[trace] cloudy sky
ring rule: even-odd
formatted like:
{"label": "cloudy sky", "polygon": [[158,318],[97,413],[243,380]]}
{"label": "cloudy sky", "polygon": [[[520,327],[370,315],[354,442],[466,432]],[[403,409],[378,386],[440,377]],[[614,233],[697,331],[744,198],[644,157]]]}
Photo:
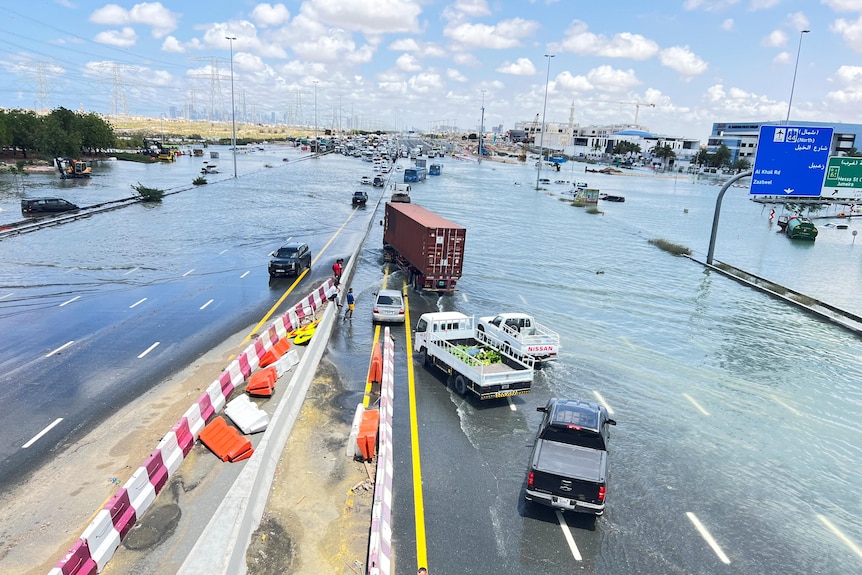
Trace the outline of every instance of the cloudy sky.
{"label": "cloudy sky", "polygon": [[0,106],[11,108],[65,108],[103,113],[115,111],[157,117],[192,106],[201,113],[230,114],[230,43],[225,37],[233,37],[234,91],[239,114],[264,114],[307,124],[329,127],[353,125],[366,128],[427,130],[444,123],[475,131],[485,106],[485,125],[511,129],[516,121],[532,121],[543,109],[547,76],[547,121],[568,122],[572,103],[577,124],[637,122],[658,133],[706,139],[713,121],[782,120],[786,117],[797,57],[800,53],[791,116],[797,120],[862,123],[862,0],[631,0],[601,1],[563,0],[312,0],[260,3],[250,0],[200,0],[108,3],[90,0],[25,0],[0,6]]}

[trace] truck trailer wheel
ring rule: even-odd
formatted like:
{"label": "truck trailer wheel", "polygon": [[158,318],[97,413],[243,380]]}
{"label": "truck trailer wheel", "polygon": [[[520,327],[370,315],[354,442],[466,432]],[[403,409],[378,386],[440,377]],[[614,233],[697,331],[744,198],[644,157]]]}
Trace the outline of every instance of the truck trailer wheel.
{"label": "truck trailer wheel", "polygon": [[455,377],[453,386],[455,391],[458,395],[465,396],[467,391],[467,386],[465,378],[461,374]]}

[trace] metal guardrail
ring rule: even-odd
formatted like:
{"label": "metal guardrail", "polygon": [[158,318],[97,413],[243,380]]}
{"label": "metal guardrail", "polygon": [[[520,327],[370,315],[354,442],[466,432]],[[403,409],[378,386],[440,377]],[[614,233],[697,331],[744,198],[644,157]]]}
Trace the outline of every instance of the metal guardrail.
{"label": "metal guardrail", "polygon": [[756,275],[721,261],[716,265],[701,261],[691,255],[687,258],[738,282],[768,294],[857,334],[862,334],[862,317],[792,289]]}

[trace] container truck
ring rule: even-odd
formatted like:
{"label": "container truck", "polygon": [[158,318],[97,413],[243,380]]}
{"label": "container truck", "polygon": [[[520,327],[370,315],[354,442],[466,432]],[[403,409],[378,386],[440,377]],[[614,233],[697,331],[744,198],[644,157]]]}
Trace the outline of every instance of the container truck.
{"label": "container truck", "polygon": [[408,282],[418,291],[455,292],[457,281],[461,278],[466,232],[465,228],[416,204],[386,202],[385,210],[383,244],[385,261],[394,262],[405,273]]}
{"label": "container truck", "polygon": [[418,320],[414,336],[415,350],[426,369],[436,367],[447,375],[447,383],[460,395],[473,394],[481,400],[501,398],[529,393],[534,375],[532,356],[515,355],[488,344],[487,335],[481,340],[476,338],[477,332],[473,317],[457,312],[435,312],[422,314]]}

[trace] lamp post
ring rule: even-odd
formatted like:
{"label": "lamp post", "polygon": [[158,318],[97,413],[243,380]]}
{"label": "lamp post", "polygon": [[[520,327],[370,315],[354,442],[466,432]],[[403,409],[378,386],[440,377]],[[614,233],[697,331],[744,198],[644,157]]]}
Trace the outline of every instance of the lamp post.
{"label": "lamp post", "polygon": [[803,35],[811,31],[806,29],[800,31],[797,54],[796,59],[795,65],[789,100],[788,103],[787,114],[785,124],[789,124],[791,108],[797,73],[800,54],[801,52],[801,44]]}
{"label": "lamp post", "polygon": [[484,150],[484,145],[483,141],[484,135],[484,97],[486,90],[481,90],[482,96],[481,119],[480,125],[479,142],[479,149],[478,162],[481,163]]}
{"label": "lamp post", "polygon": [[314,89],[314,147],[313,149],[316,154],[315,155],[319,154],[319,146],[317,138],[317,124],[318,120],[317,111],[317,105],[316,88],[318,83],[317,79],[313,81]]}
{"label": "lamp post", "polygon": [[236,146],[236,128],[235,115],[234,92],[233,54],[232,43],[237,38],[233,36],[226,36],[225,38],[229,40],[230,46],[230,58],[231,80],[231,97],[232,119],[232,145],[233,153],[234,177],[237,178]]}
{"label": "lamp post", "polygon": [[553,54],[546,54],[544,55],[548,60],[546,78],[546,84],[543,108],[542,123],[540,135],[540,145],[538,167],[537,171],[536,190],[539,190],[539,183],[543,158],[542,160],[543,143],[543,139],[545,127],[545,116],[546,110],[549,79],[549,74],[551,58],[556,56]]}

